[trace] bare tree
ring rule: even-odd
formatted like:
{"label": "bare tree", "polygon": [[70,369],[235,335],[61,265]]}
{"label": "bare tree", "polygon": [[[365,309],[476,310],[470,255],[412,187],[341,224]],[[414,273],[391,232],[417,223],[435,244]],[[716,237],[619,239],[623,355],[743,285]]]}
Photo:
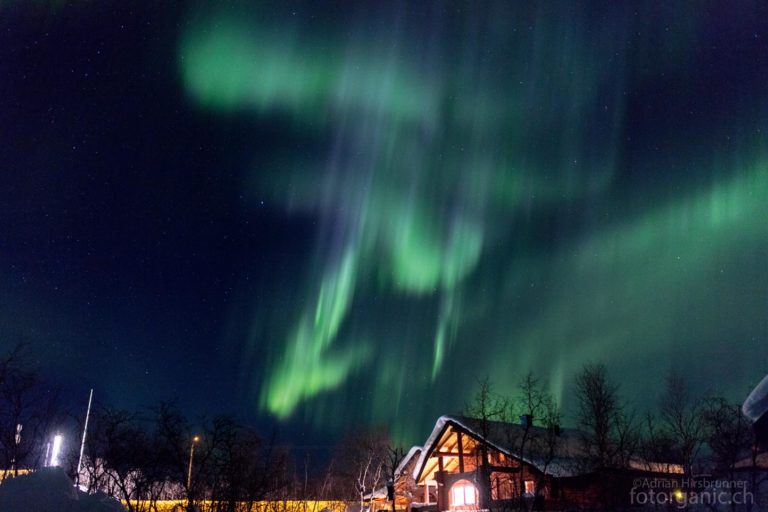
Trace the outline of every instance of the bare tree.
{"label": "bare tree", "polygon": [[169,481],[171,487],[169,491],[174,497],[178,497],[182,488],[188,495],[187,482],[187,473],[188,469],[190,445],[194,436],[188,420],[179,409],[177,403],[163,401],[150,409],[150,418],[154,428],[155,444],[158,459],[162,461],[163,477]]}
{"label": "bare tree", "polygon": [[[217,416],[210,420],[202,419],[200,430],[194,430],[174,402],[162,402],[155,407],[137,412],[110,409],[97,404],[93,410],[81,473],[81,481],[89,492],[103,492],[124,502],[131,512],[157,511],[159,499],[180,499],[186,495],[190,505],[203,501],[208,512],[251,512],[261,500],[273,502],[296,498],[290,491],[290,458],[287,450],[277,445],[275,436],[266,439],[231,416]],[[195,443],[194,459],[190,461],[191,447],[197,433],[200,437]],[[69,461],[73,470],[77,463],[74,457]]]}
{"label": "bare tree", "polygon": [[631,462],[640,451],[642,439],[636,414],[634,410],[628,410],[626,406],[622,406],[614,417],[615,440],[614,449],[614,466],[621,468],[629,468]]}
{"label": "bare tree", "polygon": [[576,377],[577,418],[582,434],[581,442],[585,457],[582,466],[587,471],[604,471],[593,506],[600,509],[612,509],[622,499],[618,494],[618,474],[614,471],[605,472],[605,469],[626,469],[639,447],[639,436],[634,413],[627,413],[625,404],[621,401],[618,386],[609,379],[606,367],[601,364],[586,364]]}
{"label": "bare tree", "polygon": [[365,496],[385,484],[387,476],[387,466],[390,454],[389,450],[390,444],[388,436],[385,431],[378,429],[369,430],[359,429],[352,432],[341,441],[337,448],[336,459],[340,467],[340,472],[351,482],[350,495],[359,500],[361,511],[365,505]]}
{"label": "bare tree", "polygon": [[402,445],[390,444],[387,448],[387,456],[384,465],[384,471],[386,480],[387,494],[388,500],[391,500],[391,508],[392,512],[396,512],[396,498],[399,493],[403,493],[407,491],[407,476],[398,471],[400,464],[406,453]]}
{"label": "bare tree", "polygon": [[122,500],[130,512],[142,512],[149,509],[145,503],[149,481],[145,472],[150,454],[149,439],[140,422],[138,415],[129,411],[101,409],[94,416],[94,423],[98,425],[90,439],[93,471],[104,485],[104,489],[97,489]]}
{"label": "bare tree", "polygon": [[740,404],[733,404],[720,397],[707,399],[702,407],[706,436],[706,441],[712,452],[716,473],[730,481],[735,481],[738,463],[744,461],[750,461],[749,470],[752,492],[756,493],[759,484],[756,463],[755,439],[749,420],[742,414]]}
{"label": "bare tree", "polygon": [[660,420],[669,437],[675,441],[672,448],[677,462],[683,466],[686,475],[691,475],[694,462],[705,439],[704,403],[701,399],[692,397],[685,381],[680,374],[673,370],[668,374],[665,384],[665,391],[661,398],[660,411]]}
{"label": "bare tree", "polygon": [[57,393],[41,381],[39,373],[33,364],[28,345],[19,344],[12,351],[0,358],[0,465],[12,473],[20,468],[34,469],[44,463],[42,447],[46,437],[51,434],[51,426],[61,419]]}
{"label": "bare tree", "polygon": [[[477,391],[471,402],[464,406],[465,415],[480,421],[480,434],[484,439],[488,439],[490,435],[492,422],[504,420],[510,408],[509,400],[496,393],[490,380],[487,376],[477,380]],[[478,474],[477,478],[483,483],[478,486],[481,494],[480,499],[481,504],[490,503],[491,496],[489,491],[491,479],[491,471],[488,459],[488,443],[479,443],[480,465],[477,470]]]}
{"label": "bare tree", "polygon": [[668,432],[660,426],[658,420],[651,412],[647,412],[644,418],[644,434],[642,438],[640,450],[646,462],[646,469],[650,471],[654,469],[648,464],[652,463],[671,464],[675,462],[673,454],[673,447],[675,442],[670,436]]}
{"label": "bare tree", "polygon": [[[534,502],[540,500],[543,489],[544,475],[556,454],[560,439],[558,433],[560,422],[560,412],[554,397],[550,394],[533,373],[529,372],[522,377],[518,385],[518,395],[516,403],[522,420],[514,446],[521,459],[534,461],[541,471],[540,476],[534,480]],[[518,489],[520,490],[519,505],[520,509],[528,509],[523,492],[525,476],[521,470],[518,479]]]}
{"label": "bare tree", "polygon": [[576,397],[578,409],[578,423],[584,434],[582,441],[589,458],[589,463],[598,467],[608,467],[613,465],[614,448],[613,444],[615,417],[621,410],[618,394],[618,387],[608,379],[606,367],[602,364],[586,364],[576,378]]}
{"label": "bare tree", "polygon": [[199,462],[200,472],[198,476],[199,480],[205,483],[206,495],[212,512],[251,511],[258,501],[275,499],[280,496],[280,491],[288,487],[288,455],[277,447],[274,434],[270,439],[264,439],[253,430],[243,425],[230,416],[220,416],[213,419],[206,427],[204,437],[212,441]]}
{"label": "bare tree", "polygon": [[[471,402],[465,405],[465,414],[470,417],[479,420],[480,433],[483,439],[489,439],[492,422],[504,420],[510,408],[510,402],[495,392],[490,380],[487,376],[477,380],[477,390]],[[488,444],[482,441],[479,445],[480,451],[480,463],[477,477],[482,483],[478,487],[481,494],[480,499],[481,504],[489,504],[491,496],[490,492],[491,472],[489,464]]]}
{"label": "bare tree", "polygon": [[509,402],[496,392],[488,376],[477,380],[477,390],[471,401],[464,406],[464,414],[469,417],[479,420],[480,424],[481,433],[486,439],[489,435],[491,422],[503,420],[508,410]]}
{"label": "bare tree", "polygon": [[[173,448],[163,434],[161,427],[171,424],[168,418],[164,423],[154,416],[123,410],[111,409],[98,405],[93,409],[82,462],[80,483],[90,492],[102,492],[123,501],[131,512],[156,510],[158,500],[178,497],[182,489],[177,470],[173,462]],[[73,469],[76,465],[76,458],[71,461]]]}

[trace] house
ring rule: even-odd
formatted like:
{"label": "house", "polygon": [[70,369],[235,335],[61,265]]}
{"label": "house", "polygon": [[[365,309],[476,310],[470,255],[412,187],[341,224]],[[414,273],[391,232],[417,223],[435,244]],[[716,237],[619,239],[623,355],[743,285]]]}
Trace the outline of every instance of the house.
{"label": "house", "polygon": [[746,491],[750,493],[752,503],[761,510],[768,509],[768,466],[768,452],[757,452],[747,456],[736,462],[732,470],[728,473],[719,475],[719,480],[727,482],[736,482],[737,485],[741,484]]}
{"label": "house", "polygon": [[[413,477],[413,473],[422,451],[422,446],[413,446],[401,460],[395,470],[396,479],[394,483],[395,507],[396,510],[411,510],[420,501],[421,493]],[[364,497],[370,504],[369,510],[372,512],[392,510],[392,502],[389,496],[387,486],[385,485],[373,491]]]}
{"label": "house", "polygon": [[[683,473],[679,466],[664,465],[633,458],[624,469],[592,467],[583,449],[583,435],[579,430],[555,427],[545,428],[533,425],[532,418],[523,416],[520,423],[489,421],[459,416],[441,416],[423,446],[412,448],[399,466],[395,486],[398,509],[435,511],[496,510],[516,508],[523,502],[528,508],[543,510],[562,510],[581,507],[615,509],[620,504],[628,503],[632,486],[638,477],[664,479],[672,482]],[[372,497],[372,502],[380,502],[374,509],[385,509],[386,494]]]}

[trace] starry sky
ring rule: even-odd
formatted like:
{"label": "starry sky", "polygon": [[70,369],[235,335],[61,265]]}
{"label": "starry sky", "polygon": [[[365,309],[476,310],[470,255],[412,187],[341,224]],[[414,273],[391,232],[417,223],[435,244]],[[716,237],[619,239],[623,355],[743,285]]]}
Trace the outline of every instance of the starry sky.
{"label": "starry sky", "polygon": [[585,362],[605,362],[636,408],[652,407],[670,368],[682,372],[697,393],[718,393],[740,401],[768,370],[768,7],[762,2],[291,2],[10,1],[0,6],[0,349],[28,340],[49,380],[76,394],[93,386],[102,401],[128,407],[176,397],[190,413],[234,412],[259,422],[273,422],[286,432],[322,440],[356,424],[387,424],[399,438],[418,442],[439,414],[456,413],[471,396],[477,378],[488,375],[502,392],[510,392],[523,372],[536,372],[568,411],[573,376]]}

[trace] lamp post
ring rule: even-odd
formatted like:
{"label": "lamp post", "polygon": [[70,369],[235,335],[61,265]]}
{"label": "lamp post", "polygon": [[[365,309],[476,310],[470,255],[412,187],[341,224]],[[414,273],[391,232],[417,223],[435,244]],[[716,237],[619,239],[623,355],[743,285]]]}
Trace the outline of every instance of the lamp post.
{"label": "lamp post", "polygon": [[13,456],[11,462],[11,470],[15,472],[16,468],[16,456],[19,450],[19,446],[21,442],[21,432],[23,427],[20,422],[16,427],[14,439],[14,447]]}
{"label": "lamp post", "polygon": [[195,445],[200,441],[200,437],[196,435],[192,439],[190,449],[190,454],[188,468],[187,488],[188,494],[188,498],[191,505],[191,492],[192,472],[192,468],[193,460]]}
{"label": "lamp post", "polygon": [[386,484],[387,489],[388,499],[392,501],[392,512],[396,512],[396,499],[394,479],[389,479]]}

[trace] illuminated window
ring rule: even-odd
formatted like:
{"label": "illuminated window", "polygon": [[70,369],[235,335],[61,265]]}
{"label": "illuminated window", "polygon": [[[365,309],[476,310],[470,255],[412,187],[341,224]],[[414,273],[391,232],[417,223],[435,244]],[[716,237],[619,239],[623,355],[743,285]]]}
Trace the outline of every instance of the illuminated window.
{"label": "illuminated window", "polygon": [[525,480],[524,483],[524,490],[525,494],[532,495],[533,495],[535,491],[534,482],[533,480]]}
{"label": "illuminated window", "polygon": [[464,481],[460,481],[452,487],[451,491],[452,505],[454,506],[475,505],[477,502],[477,495],[475,487],[471,483]]}

